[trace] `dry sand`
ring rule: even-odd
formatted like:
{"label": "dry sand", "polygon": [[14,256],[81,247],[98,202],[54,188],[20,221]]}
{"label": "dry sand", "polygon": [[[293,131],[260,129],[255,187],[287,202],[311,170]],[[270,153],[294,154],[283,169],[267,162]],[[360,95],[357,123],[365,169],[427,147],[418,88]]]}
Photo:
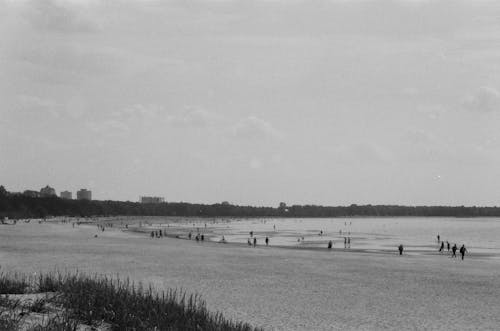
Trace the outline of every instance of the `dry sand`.
{"label": "dry sand", "polygon": [[152,239],[147,236],[113,229],[101,232],[94,226],[78,226],[74,228],[69,224],[32,223],[26,224],[21,222],[16,225],[0,225],[0,271],[21,271],[30,273],[54,270],[75,270],[127,277],[147,283],[151,282],[158,288],[182,288],[202,295],[211,310],[223,312],[225,316],[244,321],[272,330],[402,330],[410,329],[447,330],[495,330],[500,328],[500,264],[499,260],[476,257],[463,261],[435,255],[405,256],[350,252],[284,249],[268,247],[251,248],[206,242],[202,243],[172,238]]}

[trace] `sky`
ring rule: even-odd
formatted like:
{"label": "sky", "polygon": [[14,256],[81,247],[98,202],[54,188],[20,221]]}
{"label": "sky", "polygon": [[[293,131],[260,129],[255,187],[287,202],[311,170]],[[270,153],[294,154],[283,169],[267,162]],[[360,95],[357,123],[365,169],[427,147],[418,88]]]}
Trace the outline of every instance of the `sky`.
{"label": "sky", "polygon": [[211,203],[226,201],[237,204],[275,206],[282,201],[291,204],[347,205],[353,204],[460,205],[500,205],[500,3],[496,1],[433,1],[415,0],[387,1],[309,1],[287,0],[259,1],[98,1],[0,1],[0,182],[10,191],[37,190],[48,184],[58,191],[91,188],[94,198],[137,201],[141,195],[163,196],[167,201]]}

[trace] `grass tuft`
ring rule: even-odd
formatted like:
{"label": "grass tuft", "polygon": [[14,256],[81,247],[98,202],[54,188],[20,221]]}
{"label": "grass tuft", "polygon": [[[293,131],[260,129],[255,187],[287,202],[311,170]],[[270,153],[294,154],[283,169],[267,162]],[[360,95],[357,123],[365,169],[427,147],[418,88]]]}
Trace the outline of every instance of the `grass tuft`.
{"label": "grass tuft", "polygon": [[[96,275],[91,276],[79,273],[68,274],[55,273],[39,274],[35,285],[29,283],[28,278],[17,275],[14,280],[6,274],[0,274],[0,284],[5,284],[0,290],[5,291],[12,289],[22,293],[31,286],[37,292],[58,292],[56,303],[64,308],[64,316],[51,319],[47,325],[41,326],[36,331],[53,330],[74,330],[77,326],[76,321],[87,325],[96,326],[106,323],[113,330],[185,330],[252,331],[259,330],[246,323],[225,319],[222,314],[209,312],[205,303],[198,294],[189,295],[185,292],[173,289],[158,293],[152,286],[144,286],[140,283],[136,285],[128,279],[123,280]],[[30,307],[30,311],[43,312],[46,299],[36,300]]]}

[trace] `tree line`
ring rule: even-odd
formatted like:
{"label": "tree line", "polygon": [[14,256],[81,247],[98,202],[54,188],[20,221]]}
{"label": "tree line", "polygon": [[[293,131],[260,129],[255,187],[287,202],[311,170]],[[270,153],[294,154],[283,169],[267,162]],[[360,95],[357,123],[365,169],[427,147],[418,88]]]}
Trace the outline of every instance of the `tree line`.
{"label": "tree line", "polygon": [[378,217],[405,216],[421,216],[428,217],[432,216],[451,217],[483,217],[500,216],[500,207],[452,206],[410,206],[388,205],[359,205],[353,204],[349,206],[291,205],[293,206],[267,207],[245,206],[233,205],[228,203],[206,204],[179,202],[170,202],[146,204],[137,202],[124,201],[74,200],[62,199],[55,196],[51,197],[31,197],[20,194],[13,194],[8,192],[0,185],[0,219],[7,217],[12,219],[31,218],[44,218],[54,216],[86,217],[95,216],[173,216],[196,217],[333,217],[373,216]]}

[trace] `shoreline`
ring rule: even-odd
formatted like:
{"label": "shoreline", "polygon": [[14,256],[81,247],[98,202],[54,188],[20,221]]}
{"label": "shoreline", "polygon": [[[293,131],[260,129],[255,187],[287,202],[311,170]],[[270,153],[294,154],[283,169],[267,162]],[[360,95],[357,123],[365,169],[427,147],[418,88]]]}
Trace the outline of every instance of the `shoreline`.
{"label": "shoreline", "polygon": [[[192,242],[196,245],[204,245],[208,244],[220,246],[225,245],[229,247],[238,247],[252,249],[276,249],[299,250],[311,251],[329,253],[349,253],[389,255],[400,256],[396,246],[393,250],[353,248],[339,248],[333,247],[330,249],[321,247],[301,246],[277,245],[271,245],[259,244],[255,247],[244,243],[226,241],[225,243],[216,241],[210,239],[198,242],[185,236],[165,234],[162,237],[173,239],[183,240],[185,241]],[[424,250],[412,250],[403,252],[403,257],[428,256],[439,256],[452,258],[451,252],[438,253],[438,251]],[[493,260],[500,259],[500,256],[494,254],[471,252],[473,253],[467,253],[466,258],[473,258]],[[148,229],[144,227],[145,231],[137,231],[134,229],[119,229],[123,232],[134,233],[149,239],[147,233],[155,228]],[[161,238],[154,237],[150,240],[161,240]],[[460,259],[458,252],[456,259]]]}

